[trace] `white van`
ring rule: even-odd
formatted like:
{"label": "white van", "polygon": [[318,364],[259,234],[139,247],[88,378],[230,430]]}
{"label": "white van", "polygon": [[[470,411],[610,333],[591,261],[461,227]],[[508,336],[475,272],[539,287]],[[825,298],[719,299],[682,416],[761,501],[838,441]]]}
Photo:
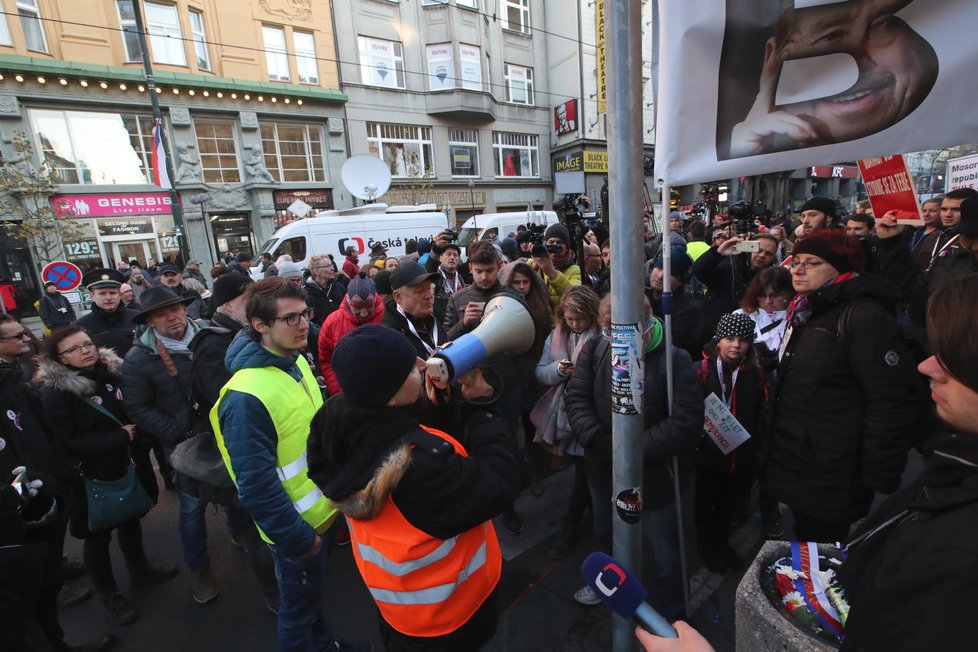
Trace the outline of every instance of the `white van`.
{"label": "white van", "polygon": [[[387,255],[395,257],[405,254],[405,245],[408,240],[430,241],[433,236],[448,228],[448,218],[433,204],[414,206],[388,206],[380,202],[355,208],[320,212],[314,217],[297,220],[282,227],[263,245],[260,251],[270,253],[273,261],[283,254],[291,255],[293,261],[306,269],[313,255],[332,254],[338,268],[342,266],[346,248],[352,245],[361,256],[368,255],[373,245],[379,243],[387,248]],[[252,268],[255,278],[261,278],[257,264]]]}
{"label": "white van", "polygon": [[462,249],[464,258],[467,246],[478,240],[491,240],[497,237],[504,238],[509,234],[517,232],[517,227],[529,223],[541,225],[548,227],[559,222],[557,214],[553,211],[518,211],[513,212],[476,215],[466,220],[459,232],[458,243]]}

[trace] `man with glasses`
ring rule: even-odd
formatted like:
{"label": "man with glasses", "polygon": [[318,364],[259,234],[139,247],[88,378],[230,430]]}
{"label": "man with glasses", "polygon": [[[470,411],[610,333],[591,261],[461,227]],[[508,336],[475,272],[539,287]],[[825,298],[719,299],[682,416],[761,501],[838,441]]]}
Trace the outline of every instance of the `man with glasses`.
{"label": "man with glasses", "polygon": [[336,517],[337,511],[307,476],[306,449],[310,422],[324,402],[313,374],[301,351],[306,345],[311,314],[305,289],[280,277],[270,277],[248,288],[246,313],[250,328],[233,341],[225,360],[233,376],[223,389],[210,417],[222,454],[239,492],[239,499],[257,524],[274,557],[280,596],[278,635],[281,651],[316,649],[358,650],[371,648],[335,640],[329,632],[322,615],[323,580],[328,562],[329,547],[323,540]]}
{"label": "man with glasses", "polygon": [[326,255],[321,254],[312,256],[309,265],[310,276],[305,280],[304,287],[308,295],[308,304],[314,310],[313,321],[316,325],[321,326],[329,315],[339,307],[345,295],[345,288],[336,278],[336,271],[332,260]]}
{"label": "man with glasses", "polygon": [[133,338],[136,330],[133,320],[138,311],[125,308],[122,303],[120,289],[126,278],[117,270],[102,268],[92,270],[84,275],[82,281],[91,294],[91,312],[77,320],[76,324],[84,328],[99,347],[113,349],[119,357],[124,357],[133,345]]}

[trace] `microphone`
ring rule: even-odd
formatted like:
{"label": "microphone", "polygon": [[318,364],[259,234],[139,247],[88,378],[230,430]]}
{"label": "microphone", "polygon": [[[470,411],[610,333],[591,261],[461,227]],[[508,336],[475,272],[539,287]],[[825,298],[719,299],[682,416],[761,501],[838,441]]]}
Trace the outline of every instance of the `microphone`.
{"label": "microphone", "polygon": [[678,638],[678,634],[671,624],[646,602],[647,592],[638,580],[613,558],[602,552],[594,552],[585,559],[581,568],[583,578],[605,605],[622,618],[631,619],[647,631],[658,636],[668,638]]}

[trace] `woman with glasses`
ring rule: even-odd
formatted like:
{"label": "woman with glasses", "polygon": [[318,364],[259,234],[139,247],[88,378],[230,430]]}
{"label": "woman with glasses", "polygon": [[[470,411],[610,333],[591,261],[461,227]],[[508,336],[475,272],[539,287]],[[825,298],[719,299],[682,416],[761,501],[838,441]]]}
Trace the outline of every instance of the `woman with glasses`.
{"label": "woman with glasses", "polygon": [[[122,404],[121,376],[122,360],[110,349],[99,349],[82,327],[73,325],[57,329],[46,339],[35,382],[40,387],[42,400],[51,428],[58,436],[67,456],[79,461],[81,474],[86,478],[105,481],[117,480],[125,475],[133,462],[152,473],[148,455],[151,443],[136,437],[136,428],[126,414]],[[120,592],[113,574],[109,548],[113,529],[116,533],[129,573],[132,588],[168,579],[178,573],[174,566],[162,567],[153,564],[147,559],[143,544],[140,516],[110,528],[93,532],[88,529],[88,513],[84,487],[78,487],[72,511],[72,534],[84,540],[84,560],[86,568],[103,601],[109,619],[115,624],[131,623],[139,617],[136,608]],[[141,477],[146,493],[152,496],[156,490],[155,482],[145,482]]]}
{"label": "woman with glasses", "polygon": [[786,269],[778,267],[769,267],[758,272],[744,294],[738,314],[745,314],[755,322],[754,342],[762,345],[759,349],[758,354],[765,366],[769,366],[766,357],[770,356],[770,362],[774,362],[781,345],[787,325],[786,314],[788,304],[795,293],[793,288],[791,274]]}
{"label": "woman with glasses", "polygon": [[867,514],[875,492],[887,493],[897,489],[923,397],[912,357],[895,318],[896,299],[879,280],[863,275],[865,260],[860,241],[839,230],[819,230],[796,245],[791,265],[793,287],[798,294],[789,303],[786,314],[787,329],[779,351],[778,387],[775,395],[769,453],[762,475],[762,490],[792,508],[795,536],[799,540],[831,543],[844,540],[852,523]]}

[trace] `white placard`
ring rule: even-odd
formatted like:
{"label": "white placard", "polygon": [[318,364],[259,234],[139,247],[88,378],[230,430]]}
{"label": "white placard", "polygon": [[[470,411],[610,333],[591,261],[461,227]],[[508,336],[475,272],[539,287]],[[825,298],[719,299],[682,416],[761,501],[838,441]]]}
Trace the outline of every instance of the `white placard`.
{"label": "white placard", "polygon": [[704,400],[705,415],[704,422],[704,430],[725,455],[729,453],[748,440],[750,435],[737,420],[715,393],[710,393]]}

